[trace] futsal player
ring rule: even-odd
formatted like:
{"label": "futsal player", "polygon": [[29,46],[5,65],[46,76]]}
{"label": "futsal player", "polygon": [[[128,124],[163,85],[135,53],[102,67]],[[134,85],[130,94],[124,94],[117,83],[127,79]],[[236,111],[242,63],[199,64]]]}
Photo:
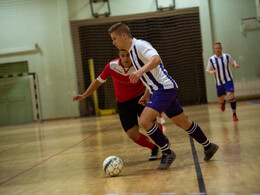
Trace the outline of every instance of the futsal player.
{"label": "futsal player", "polygon": [[[119,49],[124,49],[129,51],[131,60],[136,70],[135,72],[131,73],[130,78],[131,83],[138,83],[141,79],[146,87],[145,95],[140,98],[139,102],[146,106],[141,115],[140,119],[140,123],[154,142],[160,147],[163,155],[160,163],[157,168],[157,170],[163,170],[169,168],[176,157],[175,153],[171,149],[164,136],[157,125],[153,122],[158,115],[163,112],[178,126],[183,129],[198,142],[203,146],[205,155],[203,160],[209,161],[218,149],[219,146],[209,141],[197,124],[186,117],[181,106],[176,98],[178,87],[177,83],[168,74],[164,67],[160,57],[156,50],[152,46],[151,44],[143,40],[132,38],[130,30],[128,26],[122,23],[116,23],[109,28],[108,33],[109,33],[114,45]],[[149,98],[151,93],[153,95]]]}
{"label": "futsal player", "polygon": [[211,56],[208,61],[207,70],[209,74],[215,75],[216,86],[217,90],[218,101],[221,105],[221,110],[225,112],[225,102],[226,104],[225,96],[227,95],[233,114],[233,120],[238,122],[238,118],[236,114],[236,100],[234,94],[234,89],[233,78],[232,73],[229,67],[229,66],[233,66],[236,70],[240,67],[239,66],[233,58],[228,54],[222,53],[222,47],[220,42],[218,42],[214,44],[214,49],[215,55]]}
{"label": "futsal player", "polygon": [[[124,50],[119,50],[119,58],[111,61],[106,65],[103,71],[90,85],[83,95],[76,95],[73,97],[73,101],[82,100],[88,97],[102,85],[111,75],[113,82],[115,95],[117,102],[120,120],[124,130],[130,139],[131,139],[137,144],[143,147],[149,148],[151,151],[151,155],[148,160],[155,160],[159,158],[160,152],[158,146],[151,142],[147,136],[139,132],[139,128],[138,123],[137,116],[140,116],[144,108],[144,106],[138,103],[139,99],[144,93],[144,87],[141,81],[135,83],[131,83],[129,77],[131,73],[135,70],[131,62],[128,51]],[[162,131],[162,125],[161,128]]]}

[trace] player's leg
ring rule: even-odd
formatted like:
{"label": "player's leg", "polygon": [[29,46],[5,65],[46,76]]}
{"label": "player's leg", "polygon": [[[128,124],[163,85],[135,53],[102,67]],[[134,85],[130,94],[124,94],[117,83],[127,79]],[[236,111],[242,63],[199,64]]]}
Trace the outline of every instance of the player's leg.
{"label": "player's leg", "polygon": [[131,139],[137,144],[143,147],[145,147],[151,149],[152,154],[149,158],[149,160],[154,160],[158,159],[159,152],[159,148],[152,142],[151,142],[147,136],[139,132],[139,129],[135,107],[136,103],[134,102],[138,102],[139,98],[135,98],[126,102],[118,102],[118,110],[121,123],[124,130],[130,139]]}
{"label": "player's leg", "polygon": [[236,99],[234,97],[234,93],[232,92],[227,92],[227,95],[229,99],[230,104],[233,114],[233,119],[234,121],[238,121],[238,118],[236,112]]}
{"label": "player's leg", "polygon": [[[145,106],[142,105],[138,103],[140,98],[144,95],[143,94],[139,96],[138,96],[133,103],[133,107],[135,108],[136,112],[136,114],[140,117],[145,107]],[[163,133],[163,128],[162,124],[158,123],[158,121],[156,120],[152,121],[157,125],[158,125],[162,133]]]}
{"label": "player's leg", "polygon": [[217,86],[217,92],[218,102],[221,106],[221,110],[224,111],[225,111],[225,106],[226,102],[225,97],[226,94],[225,87],[224,85],[219,85],[221,86]]}
{"label": "player's leg", "polygon": [[199,126],[194,122],[187,118],[182,109],[182,108],[177,99],[173,102],[172,103],[169,107],[165,112],[168,117],[178,126],[184,130],[193,138],[199,143],[203,146],[205,155],[204,158],[205,162],[206,161],[210,160],[213,155],[214,155],[218,148],[219,147],[215,144],[211,143],[210,142],[205,135]]}
{"label": "player's leg", "polygon": [[223,96],[218,97],[218,101],[220,105],[221,103],[221,111],[224,112],[225,110],[225,103],[226,105],[225,95],[221,95]]}
{"label": "player's leg", "polygon": [[147,133],[160,148],[162,152],[162,157],[161,162],[157,168],[159,170],[167,169],[172,163],[175,160],[176,156],[174,152],[170,149],[170,145],[167,137],[163,134],[162,133],[159,128],[154,122],[157,116],[158,118],[159,113],[162,113],[168,106],[171,102],[173,97],[177,90],[173,89],[171,90],[161,90],[155,91],[146,106],[140,118],[140,123],[147,132]]}
{"label": "player's leg", "polygon": [[[135,116],[136,116],[140,117],[145,107],[145,106],[142,105],[138,103],[140,98],[144,95],[143,94],[139,96],[138,97],[133,99],[131,102],[131,108],[135,108]],[[151,156],[150,155],[149,160],[155,160],[159,159],[161,155],[161,151],[159,149],[157,145],[154,145],[153,149],[152,147]],[[145,143],[144,138],[142,135],[139,141]],[[162,131],[162,126],[159,126],[161,131]],[[147,137],[145,138],[149,140]],[[136,142],[140,144],[142,143]],[[155,123],[157,124],[156,120]]]}
{"label": "player's leg", "polygon": [[169,168],[173,161],[175,160],[176,156],[174,152],[170,149],[170,146],[168,138],[162,133],[158,125],[156,125],[153,121],[155,120],[159,113],[155,110],[149,107],[146,107],[142,113],[141,117],[140,118],[140,123],[147,132],[147,133],[155,143],[159,146],[161,151],[162,151],[162,156],[161,161],[157,168],[157,170],[163,170]]}
{"label": "player's leg", "polygon": [[152,150],[156,145],[150,141],[148,137],[143,134],[139,132],[139,127],[136,125],[133,126],[133,127],[127,130],[125,130],[128,137],[131,139],[137,144],[143,147],[146,147]]}
{"label": "player's leg", "polygon": [[158,146],[157,146],[152,142],[151,142],[147,136],[142,133],[139,132],[139,127],[136,125],[130,129],[126,131],[126,133],[130,139],[131,139],[137,144],[140,146],[145,147],[151,149],[151,156],[149,158],[150,161],[159,159],[160,155],[160,152]]}
{"label": "player's leg", "polygon": [[227,82],[225,86],[227,93],[227,94],[230,104],[233,114],[233,119],[234,121],[238,121],[238,119],[236,113],[236,100],[234,96],[234,86],[233,81],[228,81],[230,82]]}
{"label": "player's leg", "polygon": [[[159,105],[160,104],[160,98],[157,97],[154,93],[149,102],[150,102],[144,109],[140,117],[140,123],[143,128],[147,131],[147,133],[160,148],[162,152],[171,153],[169,147],[168,141],[166,136],[161,132],[160,128],[155,122],[160,112],[157,111],[157,108],[163,108],[164,106],[163,104]],[[161,102],[165,103],[167,101],[161,101]]]}

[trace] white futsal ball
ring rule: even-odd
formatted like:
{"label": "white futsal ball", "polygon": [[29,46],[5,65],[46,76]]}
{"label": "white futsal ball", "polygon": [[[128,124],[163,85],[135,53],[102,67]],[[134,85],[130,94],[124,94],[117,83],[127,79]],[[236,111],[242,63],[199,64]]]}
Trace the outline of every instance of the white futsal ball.
{"label": "white futsal ball", "polygon": [[110,156],[106,158],[103,163],[103,169],[106,173],[108,175],[112,177],[115,176],[119,175],[121,173],[123,166],[123,162],[119,157],[115,156]]}

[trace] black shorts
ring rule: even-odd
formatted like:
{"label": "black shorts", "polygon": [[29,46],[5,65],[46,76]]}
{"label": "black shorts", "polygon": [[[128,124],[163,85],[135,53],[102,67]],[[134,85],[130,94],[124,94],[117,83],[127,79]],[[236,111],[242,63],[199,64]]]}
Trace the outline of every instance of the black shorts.
{"label": "black shorts", "polygon": [[138,126],[138,120],[137,116],[141,117],[140,116],[142,112],[145,107],[143,105],[139,104],[138,103],[139,99],[141,98],[143,94],[141,95],[140,95],[135,98],[129,100],[125,102],[117,102],[118,109],[120,120],[124,130],[126,132],[130,129],[136,125]]}

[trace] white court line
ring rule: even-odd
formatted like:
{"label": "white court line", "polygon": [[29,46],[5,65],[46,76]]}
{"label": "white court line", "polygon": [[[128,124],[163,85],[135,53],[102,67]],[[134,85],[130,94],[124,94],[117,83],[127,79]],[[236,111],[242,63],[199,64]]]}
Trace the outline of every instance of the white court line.
{"label": "white court line", "polygon": [[132,193],[132,195],[146,195],[146,193]]}
{"label": "white court line", "polygon": [[191,193],[189,194],[193,194],[196,195],[194,194],[203,195],[207,193],[204,192],[200,193]]}
{"label": "white court line", "polygon": [[119,195],[117,194],[103,194],[106,195]]}
{"label": "white court line", "polygon": [[219,195],[236,195],[236,193],[219,193]]}
{"label": "white court line", "polygon": [[103,194],[106,195],[120,195],[118,194]]}

